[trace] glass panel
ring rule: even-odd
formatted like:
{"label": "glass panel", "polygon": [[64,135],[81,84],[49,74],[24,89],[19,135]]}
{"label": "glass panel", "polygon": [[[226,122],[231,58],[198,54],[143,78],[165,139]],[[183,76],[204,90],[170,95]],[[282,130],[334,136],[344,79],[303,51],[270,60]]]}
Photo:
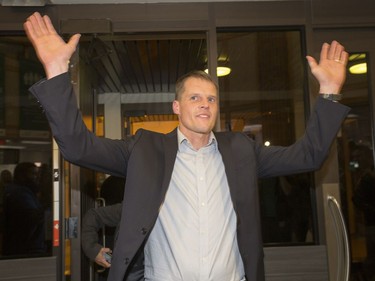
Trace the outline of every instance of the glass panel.
{"label": "glass panel", "polygon": [[351,107],[351,111],[342,128],[342,135],[340,139],[339,146],[340,171],[341,195],[343,210],[346,218],[351,247],[352,275],[354,280],[374,280],[375,276],[375,180],[374,168],[372,119],[371,96],[368,85],[367,63],[368,55],[365,53],[351,53],[349,58],[347,79],[344,89],[344,98],[341,102]]}
{"label": "glass panel", "polygon": [[44,72],[26,38],[21,36],[0,36],[0,171],[1,175],[0,190],[0,219],[0,255],[1,259],[47,256],[52,254],[52,155],[51,135],[48,124],[40,108],[33,97],[28,93],[28,88],[44,76]]}
{"label": "glass panel", "polygon": [[[225,130],[240,131],[244,132],[254,139],[266,145],[290,145],[304,132],[305,124],[305,117],[304,64],[301,45],[302,39],[300,30],[255,31],[247,30],[235,31],[218,31],[218,66],[225,66],[231,69],[230,75],[219,77],[221,108],[221,128]],[[314,185],[310,174],[301,174],[282,177],[259,180],[263,240],[266,245],[273,244],[308,243],[313,241],[312,205],[315,205],[310,194],[310,190]]]}
{"label": "glass panel", "polygon": [[[124,138],[135,133],[140,128],[166,133],[172,131],[178,124],[178,120],[172,111],[172,102],[174,98],[175,82],[179,76],[193,69],[205,69],[207,62],[206,33],[179,33],[141,34],[125,35],[117,34],[111,37],[85,37],[81,39],[80,50],[80,55],[87,63],[80,70],[80,77],[88,77],[86,81],[95,81],[94,84],[88,85],[96,95],[98,102],[95,125],[93,129],[98,136],[114,137],[110,131],[104,124],[117,124],[117,118],[120,118],[119,126],[114,134],[118,137]],[[96,181],[95,198],[105,198],[105,181],[106,175],[96,172]],[[107,227],[104,232],[105,236],[98,236],[99,244],[106,242],[106,247],[113,248],[113,232]],[[81,96],[81,109],[89,113],[91,99],[87,101],[87,85],[83,84],[84,92]],[[84,190],[81,195],[92,200],[85,200],[83,215],[89,208],[95,207],[95,201],[90,198],[89,190]],[[95,265],[93,273],[95,277],[105,277],[109,271]],[[116,93],[121,93],[120,102],[112,104],[110,99],[117,98]],[[119,116],[113,116],[114,111],[118,111]],[[107,198],[106,207],[110,203]],[[100,200],[101,205],[104,200]],[[82,276],[87,273],[82,272]]]}

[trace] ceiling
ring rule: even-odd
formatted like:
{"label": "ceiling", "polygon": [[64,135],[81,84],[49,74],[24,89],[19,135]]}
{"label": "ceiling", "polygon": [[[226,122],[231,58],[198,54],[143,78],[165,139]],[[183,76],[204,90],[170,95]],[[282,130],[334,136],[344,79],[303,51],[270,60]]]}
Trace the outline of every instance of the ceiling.
{"label": "ceiling", "polygon": [[[182,0],[184,1],[178,0],[1,0],[1,6],[34,6],[57,5],[61,5],[84,4],[123,4],[136,3],[140,4],[147,3],[176,3],[183,2],[187,3],[198,2],[234,2],[234,0],[203,0],[205,1],[197,0]],[[259,2],[274,1],[276,0],[235,0],[235,2]],[[280,1],[287,1],[285,0],[277,0]],[[301,0],[299,1],[305,1]]]}
{"label": "ceiling", "polygon": [[164,34],[160,35],[140,35],[123,36],[119,35],[109,38],[89,37],[83,38],[80,48],[80,59],[84,61],[88,67],[93,69],[96,77],[95,82],[98,93],[122,93],[126,94],[135,93],[174,93],[174,84],[178,77],[191,70],[199,69],[204,70],[207,64],[207,54],[205,34]]}

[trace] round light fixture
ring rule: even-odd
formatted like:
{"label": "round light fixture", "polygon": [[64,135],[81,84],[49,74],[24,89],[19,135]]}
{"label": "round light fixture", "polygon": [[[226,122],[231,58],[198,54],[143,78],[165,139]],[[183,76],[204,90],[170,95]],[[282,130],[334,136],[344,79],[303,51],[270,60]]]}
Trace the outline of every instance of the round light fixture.
{"label": "round light fixture", "polygon": [[228,67],[221,66],[217,67],[217,76],[220,77],[225,76],[230,74],[231,70],[229,67]]}
{"label": "round light fixture", "polygon": [[[223,66],[218,66],[217,69],[217,76],[220,77],[225,76],[230,74],[231,70],[231,68]],[[208,69],[205,69],[205,72],[208,73]]]}
{"label": "round light fixture", "polygon": [[362,63],[355,64],[350,67],[349,68],[349,72],[352,74],[362,74],[367,73],[367,64],[366,62],[362,62]]}

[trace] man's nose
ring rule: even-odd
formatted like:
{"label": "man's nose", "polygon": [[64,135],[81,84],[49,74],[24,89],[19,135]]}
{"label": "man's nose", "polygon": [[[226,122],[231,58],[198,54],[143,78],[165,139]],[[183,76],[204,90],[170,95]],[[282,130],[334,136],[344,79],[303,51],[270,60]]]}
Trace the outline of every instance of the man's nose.
{"label": "man's nose", "polygon": [[209,106],[209,102],[205,100],[203,100],[200,106],[202,108],[208,108]]}

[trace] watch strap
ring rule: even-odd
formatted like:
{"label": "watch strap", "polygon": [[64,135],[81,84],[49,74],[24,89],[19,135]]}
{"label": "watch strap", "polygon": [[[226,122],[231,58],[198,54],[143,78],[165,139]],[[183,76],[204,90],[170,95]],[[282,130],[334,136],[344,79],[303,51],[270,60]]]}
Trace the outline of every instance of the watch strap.
{"label": "watch strap", "polygon": [[342,99],[342,94],[334,94],[320,93],[321,97],[328,100],[334,101],[338,101]]}

